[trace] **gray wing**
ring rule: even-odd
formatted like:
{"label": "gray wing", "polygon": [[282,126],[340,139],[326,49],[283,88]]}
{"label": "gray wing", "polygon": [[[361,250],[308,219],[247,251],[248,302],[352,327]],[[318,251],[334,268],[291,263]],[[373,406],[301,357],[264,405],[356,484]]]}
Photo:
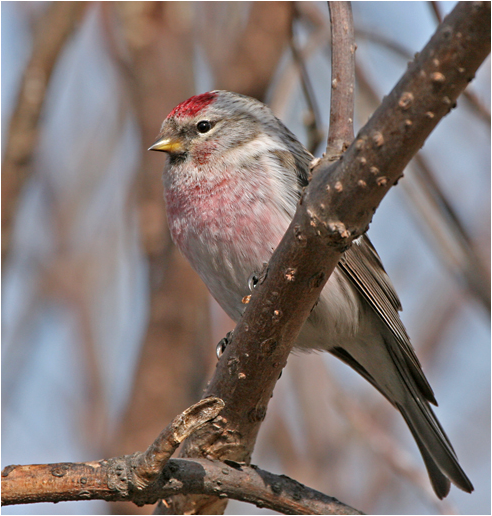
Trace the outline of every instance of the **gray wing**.
{"label": "gray wing", "polygon": [[371,307],[379,316],[392,333],[395,341],[402,351],[403,355],[413,377],[426,399],[433,404],[437,405],[433,392],[422,370],[421,365],[410,342],[408,335],[398,313],[401,309],[401,303],[376,251],[367,236],[364,235],[353,242],[351,248],[345,252],[340,261],[338,266],[368,302]]}
{"label": "gray wing", "polygon": [[[392,284],[375,249],[367,236],[364,235],[354,241],[352,245],[344,254],[339,262],[338,266],[367,301],[371,307],[375,311],[391,332],[394,337],[394,341],[399,347],[403,353],[404,359],[412,376],[424,397],[430,402],[437,405],[433,391],[422,370],[421,365],[410,342],[408,335],[398,313],[402,309],[400,301]],[[313,157],[295,140],[294,152],[287,159],[295,161],[294,165],[297,173],[297,196],[301,193],[303,187],[307,186],[308,180],[309,160]],[[360,365],[349,364],[361,373],[365,378],[369,379],[367,375],[359,369]],[[293,164],[289,163],[291,170]],[[287,131],[289,138],[291,133]],[[284,163],[284,168],[288,165]]]}

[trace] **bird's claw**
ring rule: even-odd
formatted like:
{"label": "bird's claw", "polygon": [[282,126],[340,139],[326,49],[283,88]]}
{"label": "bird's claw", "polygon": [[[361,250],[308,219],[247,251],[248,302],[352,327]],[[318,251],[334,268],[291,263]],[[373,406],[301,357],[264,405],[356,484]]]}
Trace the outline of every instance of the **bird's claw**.
{"label": "bird's claw", "polygon": [[218,360],[220,359],[226,348],[229,343],[231,342],[234,330],[232,330],[227,333],[225,337],[221,339],[217,345],[216,350],[216,355]]}
{"label": "bird's claw", "polygon": [[249,276],[248,281],[248,288],[252,294],[257,285],[263,283],[266,278],[268,269],[268,265],[267,263],[263,263],[263,267],[261,271],[257,272],[258,271],[255,271]]}
{"label": "bird's claw", "polygon": [[254,272],[249,276],[248,281],[248,287],[251,293],[253,292],[255,288],[259,281],[258,276],[256,272]]}

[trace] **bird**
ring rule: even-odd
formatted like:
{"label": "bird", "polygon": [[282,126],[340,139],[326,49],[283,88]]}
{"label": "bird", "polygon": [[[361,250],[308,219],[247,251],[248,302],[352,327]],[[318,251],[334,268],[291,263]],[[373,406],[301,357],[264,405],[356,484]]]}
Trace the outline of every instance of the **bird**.
{"label": "bird", "polygon": [[[167,156],[163,177],[168,224],[173,241],[197,272],[223,310],[237,323],[245,308],[243,298],[249,294],[248,280],[267,263],[291,222],[303,190],[308,184],[310,164],[314,158],[265,104],[251,97],[223,90],[216,90],[194,96],[176,106],[164,120],[157,138],[149,150],[165,152]],[[401,303],[379,256],[367,235],[362,235],[346,250],[322,291],[318,302],[303,327],[295,345],[297,349],[327,351],[351,367],[371,384],[401,413],[420,451],[433,488],[440,500],[448,495],[451,483],[469,494],[474,490],[473,485],[461,467],[454,449],[431,407],[437,404],[433,391],[425,375],[399,315]]]}

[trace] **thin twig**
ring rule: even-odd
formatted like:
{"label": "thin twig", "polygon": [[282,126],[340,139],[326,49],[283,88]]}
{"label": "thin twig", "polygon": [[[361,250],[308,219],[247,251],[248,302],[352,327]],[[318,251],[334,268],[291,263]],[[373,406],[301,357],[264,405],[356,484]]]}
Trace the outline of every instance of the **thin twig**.
{"label": "thin twig", "polygon": [[434,1],[433,0],[428,2],[434,15],[436,20],[438,24],[442,23],[442,17],[438,3],[440,2]]}
{"label": "thin twig", "polygon": [[[282,116],[291,97],[293,88],[299,77],[299,68],[293,60],[285,66],[278,79],[276,87],[270,103],[270,107],[278,116]],[[328,26],[322,26],[310,35],[307,41],[302,48],[298,48],[299,55],[305,63],[316,51],[324,46],[329,35],[329,31]]]}
{"label": "thin twig", "polygon": [[308,73],[306,64],[303,53],[300,51],[294,31],[294,24],[299,18],[299,13],[295,8],[295,16],[292,24],[291,31],[290,45],[293,57],[295,62],[298,67],[300,74],[302,90],[308,107],[308,112],[304,122],[306,126],[308,138],[307,148],[313,155],[323,138],[323,135],[320,110],[314,93],[314,89]]}
{"label": "thin twig", "polygon": [[485,309],[486,314],[490,315],[491,300],[490,295],[490,276],[472,247],[468,245],[467,240],[462,238],[457,227],[446,218],[441,205],[433,194],[428,182],[422,176],[418,161],[416,159],[417,173],[410,176],[411,180],[403,183],[403,190],[409,197],[414,205],[418,208],[417,213],[424,219],[426,228],[431,231],[431,240],[435,240],[444,262],[451,273],[459,279],[463,279],[467,288]]}
{"label": "thin twig", "polygon": [[328,2],[331,22],[331,66],[332,72],[330,114],[330,122],[326,154],[331,162],[338,159],[351,143],[354,137],[353,130],[354,97],[355,79],[355,52],[356,48],[354,36],[354,30],[351,6],[350,2],[337,1],[335,2]]}

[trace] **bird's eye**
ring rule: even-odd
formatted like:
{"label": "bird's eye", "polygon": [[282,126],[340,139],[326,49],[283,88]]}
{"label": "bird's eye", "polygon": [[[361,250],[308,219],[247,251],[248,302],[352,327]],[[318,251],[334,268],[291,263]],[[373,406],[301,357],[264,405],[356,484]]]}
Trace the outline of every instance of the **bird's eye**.
{"label": "bird's eye", "polygon": [[212,124],[207,120],[202,120],[197,123],[197,128],[198,132],[203,133],[201,134],[206,133],[212,128]]}

